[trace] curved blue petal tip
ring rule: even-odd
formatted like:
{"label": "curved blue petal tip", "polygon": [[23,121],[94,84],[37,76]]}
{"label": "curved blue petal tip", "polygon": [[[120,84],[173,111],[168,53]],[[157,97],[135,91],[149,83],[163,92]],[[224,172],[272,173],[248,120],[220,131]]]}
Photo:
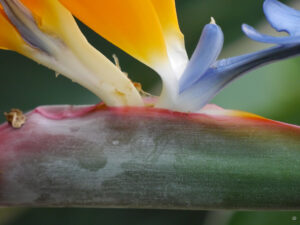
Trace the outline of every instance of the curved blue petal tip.
{"label": "curved blue petal tip", "polygon": [[180,84],[179,91],[180,93],[189,87],[203,75],[211,65],[215,62],[219,55],[222,49],[224,40],[223,32],[219,26],[213,23],[206,25],[203,30],[201,37],[195,51],[194,52],[191,59],[186,68],[180,80]]}
{"label": "curved blue petal tip", "polygon": [[195,112],[199,110],[213,98],[213,97],[234,80],[246,73],[258,67],[278,60],[285,59],[290,57],[295,56],[300,54],[300,44],[289,44],[291,45],[278,46],[257,52],[252,53],[231,58],[220,60],[213,64],[200,79],[195,82],[191,87],[182,93],[179,97],[178,102],[180,106],[190,111]]}
{"label": "curved blue petal tip", "polygon": [[292,36],[276,37],[260,33],[257,30],[250,26],[246,24],[242,24],[242,29],[246,36],[247,36],[251,39],[258,42],[268,43],[282,45],[288,44],[299,43],[300,41],[300,37],[296,36]]}
{"label": "curved blue petal tip", "polygon": [[294,9],[289,7],[282,3],[277,0],[265,0],[264,3],[263,8],[267,19],[273,28],[279,32],[285,32],[289,34],[289,36],[279,37],[275,37],[268,35],[263,34],[259,32],[252,27],[245,24],[241,27],[243,31],[247,36],[255,41],[267,43],[271,43],[281,45],[300,43],[300,11]]}
{"label": "curved blue petal tip", "polygon": [[293,36],[300,35],[300,11],[294,9],[282,3],[277,0],[265,0],[263,7],[265,15],[271,26],[279,32],[286,32]]}

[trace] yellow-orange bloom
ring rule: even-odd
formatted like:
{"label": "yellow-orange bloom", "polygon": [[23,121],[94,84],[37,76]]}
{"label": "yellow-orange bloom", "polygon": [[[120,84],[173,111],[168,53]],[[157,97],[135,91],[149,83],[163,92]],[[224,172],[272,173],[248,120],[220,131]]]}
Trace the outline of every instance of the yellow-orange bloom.
{"label": "yellow-orange bloom", "polygon": [[0,32],[0,48],[3,49],[12,50],[20,52],[21,51],[21,47],[24,43],[23,39],[21,38],[19,34],[16,30],[12,25],[6,15],[1,5],[0,6],[0,30],[1,28],[2,32]]}
{"label": "yellow-orange bloom", "polygon": [[134,57],[154,69],[161,77],[163,81],[163,89],[159,103],[159,107],[171,107],[177,97],[178,91],[178,81],[186,66],[188,59],[185,49],[183,36],[180,31],[177,19],[175,4],[175,0],[144,0],[140,1],[134,0],[99,0],[95,1],[91,0],[60,0],[74,15],[103,37]]}
{"label": "yellow-orange bloom", "polygon": [[100,97],[107,104],[112,106],[133,105],[138,106],[143,105],[141,97],[131,81],[113,64],[105,57],[90,45],[80,31],[71,13],[56,0],[0,0],[2,6],[0,10],[0,47],[3,49],[8,49],[16,51],[66,76],[90,90]]}

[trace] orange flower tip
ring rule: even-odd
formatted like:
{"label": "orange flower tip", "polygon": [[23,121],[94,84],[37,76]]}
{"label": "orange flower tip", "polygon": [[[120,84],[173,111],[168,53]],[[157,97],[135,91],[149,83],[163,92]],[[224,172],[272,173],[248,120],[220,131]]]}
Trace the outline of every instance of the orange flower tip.
{"label": "orange flower tip", "polygon": [[45,44],[42,40],[42,36],[41,32],[37,26],[34,18],[29,10],[17,0],[0,0],[0,2],[3,8],[5,14],[1,16],[6,16],[7,19],[19,34],[25,42],[29,46],[34,49],[37,49],[47,54],[49,54],[49,52]]}
{"label": "orange flower tip", "polygon": [[217,105],[213,104],[208,104],[204,106],[199,112],[200,113],[212,115],[218,116],[216,115],[224,116],[235,117],[246,118],[261,119],[265,119],[265,118],[255,114],[243,111],[235,110],[225,109]]}
{"label": "orange flower tip", "polygon": [[237,110],[235,110],[225,109],[219,106],[212,104],[207,104],[197,113],[194,115],[200,115],[198,114],[206,115],[213,118],[216,122],[220,120],[221,121],[226,122],[226,121],[234,124],[238,124],[240,125],[244,123],[251,124],[258,123],[256,124],[267,125],[267,124],[272,125],[281,126],[287,128],[295,128],[299,130],[299,126],[288,124],[281,122],[276,121],[257,115],[253,113]]}

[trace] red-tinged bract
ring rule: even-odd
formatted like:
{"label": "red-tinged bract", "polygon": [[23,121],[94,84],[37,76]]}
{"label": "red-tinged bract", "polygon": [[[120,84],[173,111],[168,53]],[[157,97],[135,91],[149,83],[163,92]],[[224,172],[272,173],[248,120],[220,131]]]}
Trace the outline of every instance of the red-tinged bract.
{"label": "red-tinged bract", "polygon": [[58,106],[40,107],[27,114],[27,123],[20,129],[13,129],[7,124],[0,126],[0,206],[82,206],[147,208],[222,209],[244,208],[249,209],[300,209],[300,127],[269,120],[251,114],[222,109],[215,106],[207,106],[199,113],[182,113],[159,109],[142,107],[109,108],[102,105],[97,106]]}

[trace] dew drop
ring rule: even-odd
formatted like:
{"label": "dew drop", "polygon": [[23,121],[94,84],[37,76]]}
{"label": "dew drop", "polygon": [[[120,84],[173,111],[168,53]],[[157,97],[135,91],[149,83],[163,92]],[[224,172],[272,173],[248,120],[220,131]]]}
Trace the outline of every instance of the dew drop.
{"label": "dew drop", "polygon": [[117,145],[119,145],[119,141],[117,140],[115,140],[111,143],[116,146]]}

